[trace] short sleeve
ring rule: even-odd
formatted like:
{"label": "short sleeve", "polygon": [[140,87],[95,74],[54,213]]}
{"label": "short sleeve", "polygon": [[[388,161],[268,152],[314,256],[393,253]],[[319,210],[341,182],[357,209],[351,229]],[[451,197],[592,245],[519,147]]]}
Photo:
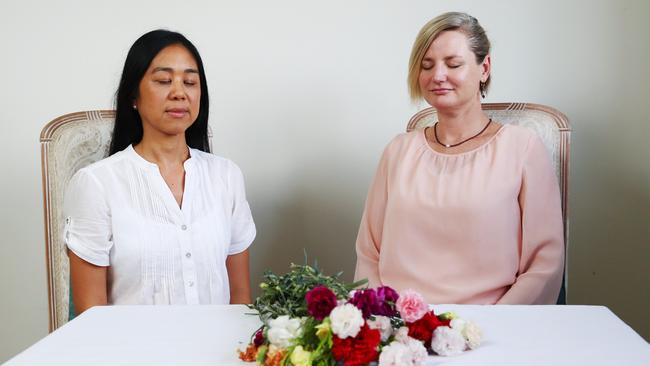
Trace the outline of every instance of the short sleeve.
{"label": "short sleeve", "polygon": [[97,179],[85,170],[80,170],[71,179],[65,193],[63,213],[65,218],[64,241],[67,247],[80,258],[92,264],[99,266],[109,266],[110,251],[113,244],[112,239],[110,210],[106,201],[104,189]]}
{"label": "short sleeve", "polygon": [[506,294],[497,302],[501,304],[554,304],[557,299],[561,284],[564,266],[564,241],[560,194],[558,181],[553,169],[547,150],[538,136],[533,134],[530,139],[527,150],[524,157],[521,188],[519,196],[519,203],[521,211],[521,254],[517,279]]}
{"label": "short sleeve", "polygon": [[244,179],[241,171],[236,164],[230,162],[228,180],[229,188],[233,198],[232,203],[231,240],[227,255],[232,255],[240,253],[247,249],[253,241],[256,235],[256,228],[252,216],[249,204],[246,198]]}

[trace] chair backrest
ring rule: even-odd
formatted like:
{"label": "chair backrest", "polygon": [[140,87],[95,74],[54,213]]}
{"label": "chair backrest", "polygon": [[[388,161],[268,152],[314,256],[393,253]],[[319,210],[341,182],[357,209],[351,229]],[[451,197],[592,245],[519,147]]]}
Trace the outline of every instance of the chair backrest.
{"label": "chair backrest", "polygon": [[65,188],[74,173],[83,167],[102,159],[108,155],[115,115],[114,111],[103,110],[73,113],[59,117],[47,124],[40,134],[45,224],[46,261],[47,268],[49,315],[49,331],[53,331],[67,322],[69,317],[69,263],[63,238],[64,220],[62,210]]}
{"label": "chair backrest", "polygon": [[[484,111],[490,118],[503,124],[510,124],[523,126],[532,129],[539,135],[546,147],[554,165],[560,188],[565,241],[565,254],[568,253],[568,234],[569,230],[568,213],[570,132],[571,132],[567,117],[562,113],[554,108],[542,105],[529,103],[486,103],[481,106]],[[435,108],[427,108],[415,114],[408,123],[407,131],[432,126],[437,120],[437,114]],[[563,287],[559,302],[564,300],[565,292],[568,288],[567,267],[568,259],[565,259],[565,274]]]}
{"label": "chair backrest", "polygon": [[[69,263],[63,238],[64,220],[62,210],[65,190],[71,177],[80,169],[108,156],[115,115],[113,110],[95,110],[68,114],[55,119],[47,124],[43,129],[40,136],[41,149],[45,226],[46,261],[47,269],[49,313],[49,331],[53,331],[67,322],[70,315]],[[211,131],[208,126],[208,136],[211,137]]]}

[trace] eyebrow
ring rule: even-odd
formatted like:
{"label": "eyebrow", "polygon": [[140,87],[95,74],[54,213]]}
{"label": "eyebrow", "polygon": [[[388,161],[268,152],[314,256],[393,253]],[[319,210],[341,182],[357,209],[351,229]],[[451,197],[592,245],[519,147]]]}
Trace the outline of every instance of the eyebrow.
{"label": "eyebrow", "polygon": [[[462,58],[462,56],[460,55],[451,55],[453,56],[448,56],[444,58],[444,60],[448,60],[456,58]],[[421,60],[424,61],[433,61],[433,59],[429,57],[425,57]]]}
{"label": "eyebrow", "polygon": [[[155,73],[161,71],[166,72],[170,72],[170,73],[174,71],[173,68],[169,67],[157,67],[152,70],[152,73]],[[184,70],[184,73],[194,73],[198,74],[199,72],[198,70],[190,68]]]}

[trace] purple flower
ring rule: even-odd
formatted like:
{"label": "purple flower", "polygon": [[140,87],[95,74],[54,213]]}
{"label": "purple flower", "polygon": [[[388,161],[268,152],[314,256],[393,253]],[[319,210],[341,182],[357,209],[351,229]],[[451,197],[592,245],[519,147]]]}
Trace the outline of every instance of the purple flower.
{"label": "purple flower", "polygon": [[255,334],[253,342],[253,344],[257,347],[261,346],[264,342],[264,337],[263,330],[261,329],[259,329]]}
{"label": "purple flower", "polygon": [[356,306],[356,307],[362,311],[364,319],[368,319],[372,315],[376,313],[380,306],[376,293],[374,289],[366,289],[362,290],[356,290],[352,298],[349,302]]}
{"label": "purple flower", "polygon": [[379,315],[391,317],[397,315],[397,311],[395,305],[399,297],[399,295],[395,290],[390,287],[386,286],[381,286],[376,289],[376,293],[379,305],[379,307],[374,314]]}
{"label": "purple flower", "polygon": [[329,315],[333,309],[337,306],[337,299],[335,294],[328,288],[324,286],[317,286],[306,293],[305,297],[308,312],[316,319],[320,321]]}

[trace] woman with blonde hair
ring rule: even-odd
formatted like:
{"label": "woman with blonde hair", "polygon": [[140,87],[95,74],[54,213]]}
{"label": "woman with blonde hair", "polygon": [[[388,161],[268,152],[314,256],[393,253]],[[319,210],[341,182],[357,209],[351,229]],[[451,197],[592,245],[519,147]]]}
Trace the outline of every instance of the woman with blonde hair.
{"label": "woman with blonde hair", "polygon": [[562,280],[564,257],[563,229],[558,184],[545,146],[532,130],[491,120],[482,110],[481,101],[489,87],[491,70],[490,43],[483,28],[474,17],[464,13],[451,12],[440,15],[425,25],[417,36],[411,55],[408,79],[409,92],[414,100],[422,98],[437,110],[439,121],[432,127],[398,135],[386,147],[369,191],[356,244],[357,261],[355,278],[368,278],[371,286],[388,285],[398,289],[412,288],[421,292],[429,303],[520,304],[550,304],[556,301]]}

